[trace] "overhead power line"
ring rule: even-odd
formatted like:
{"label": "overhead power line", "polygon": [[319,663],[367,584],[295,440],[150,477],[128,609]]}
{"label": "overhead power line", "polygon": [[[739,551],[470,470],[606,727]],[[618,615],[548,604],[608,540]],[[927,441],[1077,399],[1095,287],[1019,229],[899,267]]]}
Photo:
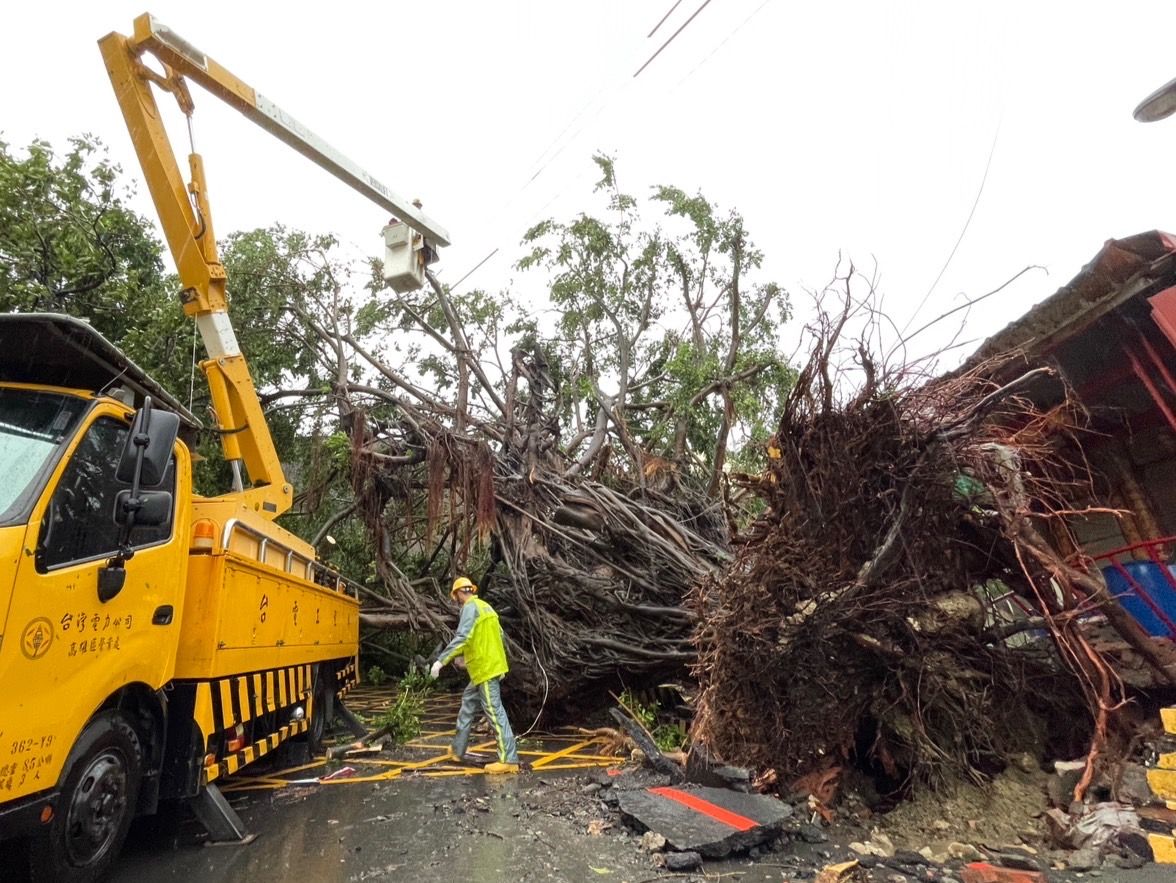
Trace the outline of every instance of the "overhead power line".
{"label": "overhead power line", "polygon": [[[616,93],[622,91],[624,80],[599,89],[568,122],[563,129],[537,157],[535,170],[507,202],[508,206],[513,204],[563,152],[604,110]],[[771,1],[763,0],[757,8],[749,15],[716,46],[679,82],[679,86],[720,50],[737,33]],[[639,75],[699,14],[712,0],[705,0],[694,12],[658,49],[632,77]],[[454,291],[499,253],[500,247],[496,247],[451,286]],[[682,1],[676,0],[646,38],[651,37],[674,12]],[[562,195],[562,190],[556,192],[539,211],[531,213],[532,218],[543,212]]]}
{"label": "overhead power line", "polygon": [[744,20],[726,35],[723,40],[719,43],[675,85],[675,89],[692,76],[714,56],[764,8],[772,0],[762,0],[759,6],[754,9]]}
{"label": "overhead power line", "polygon": [[675,0],[675,1],[667,12],[663,16],[649,33],[647,39],[653,36],[665,21],[670,17],[680,4],[682,0]]}
{"label": "overhead power line", "polygon": [[496,247],[450,287],[450,292],[454,291],[471,275],[493,257],[499,251],[499,247]]}
{"label": "overhead power line", "polygon": [[639,76],[678,35],[709,5],[712,0],[705,0],[699,7],[653,54],[633,75],[633,79]]}

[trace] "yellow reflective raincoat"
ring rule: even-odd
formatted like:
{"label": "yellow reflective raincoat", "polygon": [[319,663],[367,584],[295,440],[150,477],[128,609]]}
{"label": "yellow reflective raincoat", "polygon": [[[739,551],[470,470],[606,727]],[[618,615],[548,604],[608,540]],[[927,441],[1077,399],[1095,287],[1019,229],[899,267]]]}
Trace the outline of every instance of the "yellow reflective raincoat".
{"label": "yellow reflective raincoat", "polygon": [[447,664],[459,655],[464,655],[467,670],[471,683],[477,685],[494,678],[504,676],[509,671],[498,615],[491,605],[474,595],[463,605],[456,634],[438,658],[442,665]]}

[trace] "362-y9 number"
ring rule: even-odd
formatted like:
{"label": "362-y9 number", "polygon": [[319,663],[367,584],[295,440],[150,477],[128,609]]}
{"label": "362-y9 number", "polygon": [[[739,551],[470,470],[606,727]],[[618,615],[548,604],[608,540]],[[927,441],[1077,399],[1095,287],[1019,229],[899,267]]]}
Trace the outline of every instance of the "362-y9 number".
{"label": "362-y9 number", "polygon": [[51,747],[53,743],[54,738],[51,734],[32,738],[14,740],[11,744],[10,754],[15,755],[25,753],[29,751],[43,749]]}

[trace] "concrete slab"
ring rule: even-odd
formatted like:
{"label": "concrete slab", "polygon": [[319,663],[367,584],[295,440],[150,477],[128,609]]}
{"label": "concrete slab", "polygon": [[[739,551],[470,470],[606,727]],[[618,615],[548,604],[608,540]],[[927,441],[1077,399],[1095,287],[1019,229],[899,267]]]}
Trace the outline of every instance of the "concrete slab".
{"label": "concrete slab", "polygon": [[686,785],[679,787],[663,787],[619,792],[618,809],[631,825],[663,835],[670,846],[679,851],[696,851],[708,858],[720,858],[734,852],[745,850],[774,838],[792,813],[790,806],[773,797],[702,786]]}

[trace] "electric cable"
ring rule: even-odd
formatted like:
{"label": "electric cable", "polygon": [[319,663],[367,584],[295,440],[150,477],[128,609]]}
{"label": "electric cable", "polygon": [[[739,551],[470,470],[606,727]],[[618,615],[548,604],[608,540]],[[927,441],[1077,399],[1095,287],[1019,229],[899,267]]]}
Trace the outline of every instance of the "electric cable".
{"label": "electric cable", "polygon": [[674,90],[691,77],[715,55],[761,11],[766,7],[771,0],[763,0],[763,2],[757,7],[719,43],[693,68],[675,84]]}
{"label": "electric cable", "polygon": [[[633,77],[618,79],[612,86],[599,89],[593,97],[581,107],[568,123],[540,154],[537,161],[542,160],[555,145],[559,145],[505,204],[504,208],[509,208],[591,123],[595,121],[613,99],[614,95],[609,95],[601,102],[601,96],[608,92],[617,93],[636,77],[635,73]],[[763,0],[742,22],[733,29],[683,77],[675,85],[675,89],[692,76],[715,55],[771,1]],[[709,4],[710,0],[705,0],[691,16],[654,54],[642,67],[639,73]],[[502,247],[497,246],[462,276],[449,290],[454,290],[490,260]],[[525,230],[546,208],[557,200],[566,190],[566,186],[560,189],[538,210],[530,213],[527,222],[522,226]],[[561,144],[559,142],[593,104],[597,104],[596,110]],[[671,7],[647,37],[652,35],[680,4],[680,0]]]}
{"label": "electric cable", "polygon": [[647,39],[652,37],[661,26],[672,14],[680,4],[682,0],[675,0],[675,1],[654,27],[647,35]]}
{"label": "electric cable", "polygon": [[634,78],[638,77],[660,54],[712,1],[713,0],[705,0],[696,11],[673,33],[633,75]]}
{"label": "electric cable", "polygon": [[928,300],[942,278],[960,247],[973,219],[984,191],[987,179],[991,166],[1000,132],[1000,121],[998,121],[982,177],[969,213],[957,239],[938,274],[910,317],[900,330],[900,334],[904,334]]}

